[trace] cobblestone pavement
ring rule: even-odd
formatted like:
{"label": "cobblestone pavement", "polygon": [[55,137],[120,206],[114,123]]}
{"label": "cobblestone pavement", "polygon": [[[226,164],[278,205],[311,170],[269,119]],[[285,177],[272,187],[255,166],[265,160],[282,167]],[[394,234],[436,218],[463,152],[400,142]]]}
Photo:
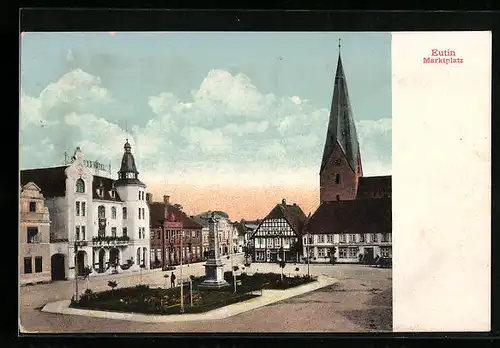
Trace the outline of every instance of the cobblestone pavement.
{"label": "cobblestone pavement", "polygon": [[[310,274],[322,274],[337,278],[340,282],[331,286],[298,296],[225,319],[201,322],[153,323],[155,324],[46,313],[39,311],[45,303],[71,298],[75,290],[75,281],[65,281],[22,287],[20,291],[20,317],[22,327],[29,332],[52,333],[115,332],[256,332],[347,332],[392,331],[392,274],[390,269],[379,269],[358,265],[310,265]],[[120,275],[91,278],[88,286],[95,291],[107,289],[107,282],[111,279],[116,280],[119,286],[128,286],[141,283],[150,284],[165,284],[164,272],[154,270],[132,275]],[[250,273],[271,271],[280,272],[278,266],[254,263],[246,270]],[[203,264],[193,264],[188,267],[184,265],[183,276],[204,274]],[[288,264],[285,268],[284,273],[296,274],[295,268],[299,267],[299,274],[307,274],[307,266]],[[235,257],[234,264],[242,265],[243,257]],[[225,270],[229,270],[231,266],[230,260],[226,260]],[[80,282],[80,287],[83,291],[87,286],[86,282]],[[173,272],[179,277],[179,268]]]}

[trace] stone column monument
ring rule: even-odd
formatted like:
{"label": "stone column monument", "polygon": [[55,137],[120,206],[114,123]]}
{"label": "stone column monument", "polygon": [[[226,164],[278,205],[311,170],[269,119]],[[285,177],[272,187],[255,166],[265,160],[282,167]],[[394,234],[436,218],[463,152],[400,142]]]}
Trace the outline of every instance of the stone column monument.
{"label": "stone column monument", "polygon": [[230,286],[230,284],[225,281],[223,277],[223,263],[221,262],[218,243],[215,226],[217,221],[216,220],[213,211],[209,220],[209,256],[207,261],[205,265],[205,279],[203,283],[199,285],[199,288],[206,289],[219,289],[223,287]]}

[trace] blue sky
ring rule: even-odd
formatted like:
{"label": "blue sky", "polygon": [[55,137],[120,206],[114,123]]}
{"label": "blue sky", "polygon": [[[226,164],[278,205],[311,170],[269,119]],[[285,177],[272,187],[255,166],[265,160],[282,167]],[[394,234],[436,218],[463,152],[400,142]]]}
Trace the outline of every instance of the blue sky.
{"label": "blue sky", "polygon": [[142,178],[152,182],[171,183],[258,185],[317,185],[319,169],[325,137],[338,53],[338,37],[342,39],[342,58],[360,141],[365,175],[391,174],[391,33],[352,33],[314,32],[300,33],[248,32],[155,32],[131,33],[119,32],[115,34],[105,33],[27,33],[21,39],[21,115],[20,168],[46,167],[62,164],[64,150],[72,153],[78,144],[87,158],[111,164],[115,173],[118,169],[126,136],[126,123],[130,142]]}

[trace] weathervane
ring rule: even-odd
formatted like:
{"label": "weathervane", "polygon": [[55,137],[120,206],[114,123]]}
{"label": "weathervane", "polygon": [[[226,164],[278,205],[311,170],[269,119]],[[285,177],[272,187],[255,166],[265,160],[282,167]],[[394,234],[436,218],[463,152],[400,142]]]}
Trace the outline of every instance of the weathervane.
{"label": "weathervane", "polygon": [[338,39],[338,44],[339,50],[340,52],[341,44],[341,38]]}
{"label": "weathervane", "polygon": [[126,142],[128,142],[128,129],[127,120],[125,120],[126,135]]}

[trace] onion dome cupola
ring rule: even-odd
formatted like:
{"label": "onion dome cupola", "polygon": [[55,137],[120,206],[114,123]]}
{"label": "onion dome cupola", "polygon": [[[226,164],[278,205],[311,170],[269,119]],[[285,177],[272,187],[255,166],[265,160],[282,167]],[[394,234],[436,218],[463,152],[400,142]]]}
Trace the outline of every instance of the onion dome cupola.
{"label": "onion dome cupola", "polygon": [[124,146],[124,153],[122,158],[120,170],[118,172],[118,179],[115,183],[115,186],[132,185],[136,185],[145,186],[145,184],[141,182],[138,178],[139,173],[137,170],[134,158],[131,151],[131,146],[127,140]]}

